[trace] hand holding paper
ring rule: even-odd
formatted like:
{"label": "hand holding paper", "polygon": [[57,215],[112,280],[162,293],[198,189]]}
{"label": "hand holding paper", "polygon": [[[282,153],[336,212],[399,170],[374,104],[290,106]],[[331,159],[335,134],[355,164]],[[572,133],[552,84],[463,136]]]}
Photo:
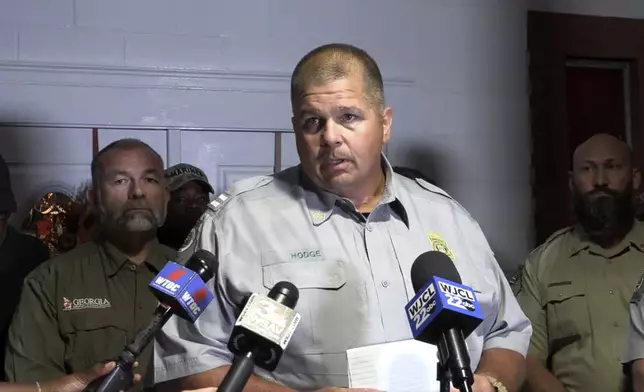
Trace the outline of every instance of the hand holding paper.
{"label": "hand holding paper", "polygon": [[388,392],[439,392],[439,385],[436,372],[438,359],[436,346],[413,340],[402,341],[352,349],[347,351],[349,371],[349,383],[350,387],[373,388]]}

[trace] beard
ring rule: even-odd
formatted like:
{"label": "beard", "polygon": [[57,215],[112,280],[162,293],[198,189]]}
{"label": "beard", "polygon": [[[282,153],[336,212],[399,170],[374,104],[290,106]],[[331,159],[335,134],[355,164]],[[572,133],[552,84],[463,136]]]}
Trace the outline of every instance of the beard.
{"label": "beard", "polygon": [[101,221],[104,225],[129,232],[145,232],[158,229],[163,223],[165,219],[165,209],[161,210],[156,210],[145,203],[137,202],[139,203],[129,203],[118,209],[111,210],[103,205],[99,207]]}
{"label": "beard", "polygon": [[632,186],[628,185],[624,191],[616,191],[606,187],[595,189],[582,195],[576,187],[573,191],[574,205],[575,214],[578,222],[589,236],[599,236],[612,233],[621,230],[629,230],[633,223],[635,209],[633,201],[633,191]]}

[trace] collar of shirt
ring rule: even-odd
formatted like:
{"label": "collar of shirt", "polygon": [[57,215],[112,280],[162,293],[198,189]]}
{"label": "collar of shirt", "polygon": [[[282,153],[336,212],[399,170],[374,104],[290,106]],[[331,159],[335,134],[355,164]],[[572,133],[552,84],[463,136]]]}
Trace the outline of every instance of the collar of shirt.
{"label": "collar of shirt", "polygon": [[[310,178],[300,169],[300,183],[306,205],[309,210],[309,215],[313,225],[317,226],[327,221],[334,211],[334,207],[338,206],[346,211],[357,212],[352,202],[333,193],[323,190],[316,186]],[[385,186],[381,200],[376,208],[378,208],[382,205],[388,204],[391,208],[409,228],[408,216],[405,209],[401,202],[397,197],[397,186],[393,170],[390,164],[384,155],[381,155],[382,165],[386,178]]]}
{"label": "collar of shirt", "polygon": [[575,241],[571,248],[570,257],[575,255],[582,251],[588,250],[588,251],[602,256],[606,258],[612,258],[626,252],[631,247],[633,247],[640,252],[644,252],[644,224],[635,220],[633,226],[622,241],[617,245],[607,249],[600,246],[589,239],[583,229],[579,225],[575,226],[573,233]]}
{"label": "collar of shirt", "polygon": [[[106,271],[109,277],[114,276],[125,264],[130,263],[128,256],[123,253],[112,244],[104,240],[99,241],[99,246],[106,257],[108,262],[107,264]],[[150,252],[146,261],[145,262],[155,273],[161,270],[168,261],[173,259],[174,255],[169,252],[170,248],[167,248],[160,244],[155,237]]]}

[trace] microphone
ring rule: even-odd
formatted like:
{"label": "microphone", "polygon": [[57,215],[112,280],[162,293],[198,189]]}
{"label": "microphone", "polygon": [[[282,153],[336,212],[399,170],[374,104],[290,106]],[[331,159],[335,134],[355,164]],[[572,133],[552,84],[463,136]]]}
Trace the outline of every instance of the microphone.
{"label": "microphone", "polygon": [[202,249],[195,252],[184,266],[174,262],[168,262],[152,281],[149,286],[160,302],[147,326],[140,330],[121,353],[117,359],[115,368],[108,374],[95,380],[87,386],[84,392],[118,392],[127,390],[132,386],[133,370],[134,363],[146,346],[150,343],[154,336],[174,314],[193,323],[213,299],[213,295],[204,284],[212,278],[218,266],[218,262],[215,256],[208,251]]}
{"label": "microphone", "polygon": [[149,285],[150,288],[162,305],[169,307],[174,314],[191,322],[195,322],[214,297],[205,284],[214,276],[214,271],[218,266],[218,262],[215,256],[207,250],[201,249],[193,254],[185,266],[169,261]]}
{"label": "microphone", "polygon": [[269,371],[275,370],[283,353],[302,317],[293,310],[299,299],[299,291],[291,282],[282,281],[275,284],[266,297],[255,292],[249,297],[241,313],[236,321],[227,347],[236,357],[231,367],[222,381],[218,388],[218,392],[241,392],[245,386],[253,371],[255,365]]}
{"label": "microphone", "polygon": [[442,252],[430,251],[422,254],[414,261],[411,270],[411,279],[416,294],[405,308],[414,339],[438,346],[439,361],[438,378],[441,384],[441,391],[449,391],[449,381],[461,392],[471,392],[474,379],[470,364],[470,359],[464,339],[471,334],[481,323],[484,317],[473,289],[462,284],[460,276],[451,259]]}

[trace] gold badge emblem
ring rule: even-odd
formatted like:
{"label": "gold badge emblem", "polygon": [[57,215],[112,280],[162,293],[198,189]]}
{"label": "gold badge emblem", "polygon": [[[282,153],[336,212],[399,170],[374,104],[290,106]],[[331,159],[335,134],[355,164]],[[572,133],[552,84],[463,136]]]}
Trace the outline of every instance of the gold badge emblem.
{"label": "gold badge emblem", "polygon": [[427,237],[432,246],[433,250],[444,253],[454,262],[455,256],[453,252],[452,252],[447,243],[441,236],[433,232],[429,232]]}

